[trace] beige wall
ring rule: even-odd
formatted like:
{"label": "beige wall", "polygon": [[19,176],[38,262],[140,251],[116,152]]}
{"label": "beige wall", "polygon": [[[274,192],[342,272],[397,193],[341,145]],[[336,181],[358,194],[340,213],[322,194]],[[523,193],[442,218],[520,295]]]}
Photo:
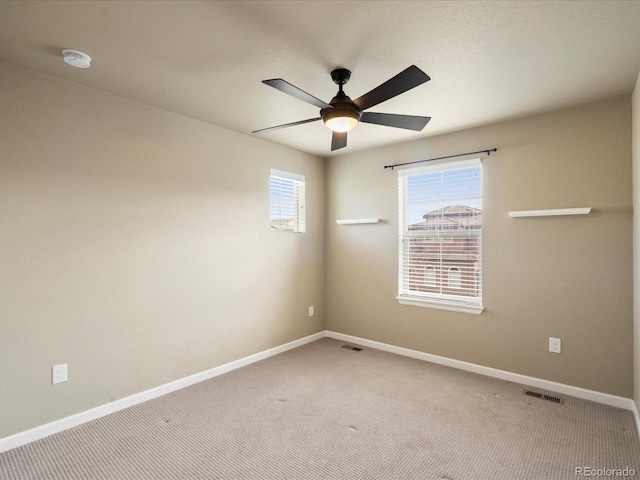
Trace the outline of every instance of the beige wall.
{"label": "beige wall", "polygon": [[[631,101],[628,97],[414,141],[329,159],[327,169],[327,265],[326,270],[327,328],[334,331],[513,372],[630,398],[633,394],[632,323]],[[397,304],[397,172],[382,167],[386,165],[495,147],[499,150],[483,160],[484,312],[479,316]],[[510,210],[587,207],[595,209],[589,216],[512,219],[506,214]],[[382,217],[381,224],[342,226],[334,224],[336,219]],[[547,353],[549,336],[562,338],[562,355]]]}
{"label": "beige wall", "polygon": [[[324,330],[324,162],[319,158],[184,117],[0,63],[0,360],[0,438],[137,392]],[[269,227],[269,168],[288,170],[307,176],[307,234],[272,234]],[[51,386],[51,365],[65,362],[69,365],[69,382]],[[315,305],[315,317],[308,317],[308,305]]]}
{"label": "beige wall", "polygon": [[636,403],[636,407],[640,412],[640,73],[632,97],[632,155],[633,209],[633,273],[634,327],[634,399]]}

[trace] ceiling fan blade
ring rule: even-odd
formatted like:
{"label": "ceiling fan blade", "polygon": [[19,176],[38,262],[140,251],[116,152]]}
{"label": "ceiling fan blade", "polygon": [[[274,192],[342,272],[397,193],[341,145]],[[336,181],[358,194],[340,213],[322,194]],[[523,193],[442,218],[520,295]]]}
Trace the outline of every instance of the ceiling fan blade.
{"label": "ceiling fan blade", "polygon": [[278,78],[278,79],[263,80],[262,83],[270,86],[280,91],[303,101],[321,108],[330,108],[330,105],[304,91],[282,79]]}
{"label": "ceiling fan blade", "polygon": [[360,109],[364,110],[390,99],[430,80],[430,77],[420,69],[414,65],[412,65],[397,75],[355,100],[354,102]]}
{"label": "ceiling fan blade", "polygon": [[280,125],[266,128],[253,131],[250,133],[260,133],[268,131],[275,130],[288,127],[304,124],[316,121],[321,120],[321,117],[316,118],[308,119],[290,123]]}
{"label": "ceiling fan blade", "polygon": [[360,121],[364,123],[368,123],[417,131],[421,131],[427,124],[430,121],[431,117],[427,117],[406,115],[388,114],[384,113],[364,112]]}
{"label": "ceiling fan blade", "polygon": [[333,132],[332,134],[331,151],[334,151],[338,149],[343,148],[347,146],[347,132]]}

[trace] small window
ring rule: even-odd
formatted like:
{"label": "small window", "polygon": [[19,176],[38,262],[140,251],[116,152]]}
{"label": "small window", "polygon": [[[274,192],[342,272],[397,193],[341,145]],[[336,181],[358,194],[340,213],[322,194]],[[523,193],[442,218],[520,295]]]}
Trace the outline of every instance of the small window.
{"label": "small window", "polygon": [[448,279],[448,288],[461,289],[461,274],[460,269],[456,267],[449,268]]}
{"label": "small window", "polygon": [[482,169],[480,159],[442,162],[420,167],[399,170],[399,293],[397,299],[400,304],[445,309],[477,314],[482,312]]}
{"label": "small window", "polygon": [[434,268],[432,267],[427,267],[425,270],[425,275],[424,282],[425,286],[430,287],[436,287],[437,285],[436,276],[436,272]]}
{"label": "small window", "polygon": [[271,231],[282,232],[305,233],[305,177],[297,174],[278,170],[272,169],[270,179],[270,213]]}

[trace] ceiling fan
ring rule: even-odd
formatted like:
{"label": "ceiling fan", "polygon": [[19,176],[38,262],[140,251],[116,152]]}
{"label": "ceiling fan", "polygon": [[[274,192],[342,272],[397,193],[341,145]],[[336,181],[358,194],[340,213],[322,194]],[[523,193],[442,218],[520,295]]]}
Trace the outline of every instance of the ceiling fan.
{"label": "ceiling fan", "polygon": [[340,68],[331,71],[331,78],[338,85],[339,89],[336,95],[330,102],[326,103],[280,78],[276,79],[265,80],[261,82],[282,92],[320,108],[320,117],[313,118],[257,130],[251,133],[259,133],[312,122],[322,120],[328,128],[332,130],[331,151],[346,147],[347,143],[347,132],[355,127],[359,122],[375,124],[417,131],[421,131],[429,121],[430,117],[368,112],[366,110],[422,84],[430,80],[429,76],[416,66],[412,65],[400,73],[353,101],[344,93],[343,86],[349,81],[351,73],[348,69]]}

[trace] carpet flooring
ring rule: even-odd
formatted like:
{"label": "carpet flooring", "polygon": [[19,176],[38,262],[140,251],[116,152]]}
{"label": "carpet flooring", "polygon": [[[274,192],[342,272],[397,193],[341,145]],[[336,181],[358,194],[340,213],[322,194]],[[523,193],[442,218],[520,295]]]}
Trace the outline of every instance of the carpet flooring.
{"label": "carpet flooring", "polygon": [[78,479],[212,479],[523,480],[567,480],[586,476],[608,478],[640,478],[640,446],[632,412],[579,399],[529,388],[543,395],[560,398],[560,403],[524,394],[525,386],[367,348],[359,351],[344,347],[344,342],[326,338],[1,454],[0,478],[14,480],[37,479],[73,480]]}

